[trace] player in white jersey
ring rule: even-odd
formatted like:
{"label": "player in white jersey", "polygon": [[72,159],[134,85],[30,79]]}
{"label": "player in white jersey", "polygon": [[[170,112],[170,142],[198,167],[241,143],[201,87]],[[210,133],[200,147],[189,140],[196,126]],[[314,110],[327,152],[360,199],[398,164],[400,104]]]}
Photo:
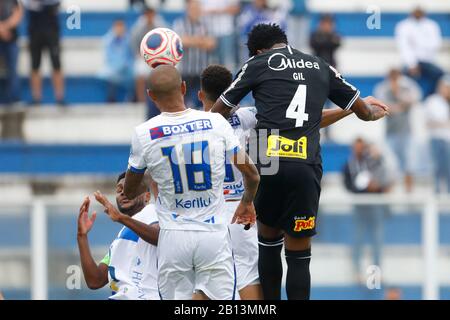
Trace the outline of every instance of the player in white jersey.
{"label": "player in white jersey", "polygon": [[210,113],[188,109],[184,106],[184,97],[186,86],[175,67],[162,65],[152,71],[149,81],[149,95],[162,113],[137,127],[132,139],[132,148],[125,183],[125,193],[128,198],[133,198],[143,176],[144,170],[148,171],[158,186],[159,194],[156,206],[161,228],[158,243],[158,266],[159,272],[158,283],[162,299],[230,299],[234,297],[235,282],[234,267],[228,230],[228,221],[223,194],[223,183],[225,175],[225,164],[229,158],[242,173],[246,189],[232,219],[241,224],[253,224],[256,218],[254,210],[253,201],[259,181],[259,176],[255,167],[242,148],[230,125],[223,117]]}
{"label": "player in white jersey", "polygon": [[[132,200],[128,200],[123,193],[123,188],[125,173],[119,176],[116,186],[116,200],[117,206],[124,216],[144,223],[149,226],[149,233],[152,238],[141,239],[135,232],[126,227],[122,228],[110,246],[108,253],[101,262],[97,265],[91,254],[87,235],[93,226],[96,216],[95,212],[89,218],[89,211],[90,201],[88,196],[84,201],[80,209],[78,221],[78,243],[82,268],[87,285],[91,289],[98,289],[109,283],[112,290],[111,300],[160,300],[157,285],[157,263],[156,250],[157,237],[159,230],[157,217],[154,204],[149,203],[151,195],[149,191],[143,193]],[[111,210],[119,211],[113,207]]]}
{"label": "player in white jersey", "polygon": [[[232,224],[229,227],[231,236],[233,252],[236,267],[237,279],[237,289],[242,300],[257,300],[263,298],[261,288],[259,283],[258,264],[258,242],[256,225],[252,226],[248,231],[238,225]],[[202,103],[205,111],[210,111],[215,102],[219,97],[232,83],[232,75],[230,71],[221,65],[211,65],[202,72],[201,79],[201,89],[198,95],[199,99]],[[244,192],[244,185],[241,173],[227,163],[226,170],[226,174],[224,186],[224,193],[229,221],[231,221],[234,212]],[[255,128],[257,123],[256,114],[256,108],[251,107],[237,109],[228,120],[240,141],[242,146],[246,146],[250,135],[250,130]],[[330,125],[352,113],[352,111],[345,111],[339,108],[328,110],[323,110],[322,116],[321,127],[325,127]]]}

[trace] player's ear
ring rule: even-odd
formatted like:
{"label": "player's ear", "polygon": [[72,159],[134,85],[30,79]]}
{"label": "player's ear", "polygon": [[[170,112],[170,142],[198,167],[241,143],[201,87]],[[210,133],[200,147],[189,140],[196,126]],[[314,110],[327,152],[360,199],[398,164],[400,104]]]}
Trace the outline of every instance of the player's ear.
{"label": "player's ear", "polygon": [[155,99],[155,97],[153,93],[152,94],[151,90],[147,89],[147,94],[149,98],[153,101],[155,101],[154,97]]}
{"label": "player's ear", "polygon": [[198,93],[198,97],[199,101],[203,102],[204,98],[204,94],[202,90],[199,90]]}
{"label": "player's ear", "polygon": [[184,81],[182,81],[181,86],[181,91],[183,95],[183,97],[186,93],[186,82]]}
{"label": "player's ear", "polygon": [[147,205],[150,201],[151,197],[151,192],[149,191],[148,190],[145,194],[145,202]]}

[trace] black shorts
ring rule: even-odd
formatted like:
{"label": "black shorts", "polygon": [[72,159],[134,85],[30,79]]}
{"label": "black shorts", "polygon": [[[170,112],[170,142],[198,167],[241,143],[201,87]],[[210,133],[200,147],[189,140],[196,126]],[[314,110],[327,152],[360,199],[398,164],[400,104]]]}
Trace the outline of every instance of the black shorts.
{"label": "black shorts", "polygon": [[320,185],[323,171],[321,165],[315,165],[296,162],[290,162],[280,161],[278,173],[274,175],[261,175],[260,185],[255,200],[255,204],[257,219],[263,224],[273,228],[281,229],[290,236],[298,238],[303,237],[310,237],[316,235],[316,221],[319,203],[321,189]]}
{"label": "black shorts", "polygon": [[44,32],[30,32],[29,41],[30,50],[31,58],[32,70],[35,71],[39,70],[41,64],[42,52],[46,49],[48,49],[52,65],[53,70],[58,71],[61,69],[60,51],[60,38],[59,31],[55,30]]}

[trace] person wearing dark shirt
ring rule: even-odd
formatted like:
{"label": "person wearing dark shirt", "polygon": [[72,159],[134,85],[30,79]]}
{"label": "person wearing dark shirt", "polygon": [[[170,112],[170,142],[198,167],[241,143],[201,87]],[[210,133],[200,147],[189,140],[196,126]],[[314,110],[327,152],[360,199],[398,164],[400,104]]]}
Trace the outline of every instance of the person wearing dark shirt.
{"label": "person wearing dark shirt", "polygon": [[[248,93],[252,92],[257,110],[256,136],[250,139],[251,148],[259,148],[255,161],[261,173],[261,181],[255,201],[255,206],[258,218],[259,256],[259,273],[265,299],[276,300],[281,298],[282,263],[280,253],[284,242],[288,269],[286,283],[287,297],[292,300],[309,299],[310,293],[310,275],[309,266],[311,255],[311,238],[315,235],[322,171],[319,135],[323,106],[328,98],[344,110],[352,109],[359,118],[366,121],[378,120],[387,114],[388,107],[373,97],[359,98],[360,92],[343,78],[338,71],[320,58],[306,54],[289,46],[285,32],[277,24],[260,24],[255,26],[249,34],[247,44],[251,58],[246,62],[229,88],[222,94],[213,107],[212,112],[218,112],[228,118],[238,104]],[[267,168],[267,163],[272,168],[279,167],[271,172]]]}
{"label": "person wearing dark shirt", "polygon": [[318,29],[311,34],[310,41],[310,45],[313,50],[315,55],[321,58],[331,65],[336,67],[335,51],[339,48],[341,43],[341,39],[339,34],[335,30],[335,23],[333,17],[330,15],[325,15],[321,17],[319,24]]}
{"label": "person wearing dark shirt", "polygon": [[64,77],[61,69],[60,46],[60,33],[59,14],[60,0],[29,0],[23,3],[28,11],[28,24],[29,46],[32,67],[31,78],[32,104],[40,104],[42,100],[42,78],[40,72],[41,61],[44,50],[48,50],[53,70],[52,77],[54,91],[56,102],[60,105],[64,105]]}
{"label": "person wearing dark shirt", "polygon": [[23,13],[22,7],[17,0],[2,0],[0,3],[0,59],[4,59],[4,64],[6,68],[6,82],[5,103],[10,104],[19,101],[19,78],[17,72],[17,60],[18,54],[17,37],[18,39],[17,31],[17,27],[22,19]]}

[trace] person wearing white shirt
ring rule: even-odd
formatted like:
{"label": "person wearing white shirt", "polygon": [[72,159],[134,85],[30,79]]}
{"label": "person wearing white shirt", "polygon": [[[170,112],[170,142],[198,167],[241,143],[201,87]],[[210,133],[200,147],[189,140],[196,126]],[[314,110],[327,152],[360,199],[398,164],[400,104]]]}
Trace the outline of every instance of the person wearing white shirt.
{"label": "person wearing white shirt", "polygon": [[398,47],[404,64],[408,71],[408,74],[417,80],[420,80],[425,98],[435,92],[437,83],[444,72],[435,64],[436,57],[442,45],[442,39],[440,27],[436,22],[426,17],[425,12],[420,8],[416,8],[408,18],[398,23],[395,29],[395,35]]}
{"label": "person wearing white shirt", "polygon": [[239,13],[240,9],[239,1],[235,0],[201,0],[202,9],[206,24],[212,35],[216,38],[217,44],[215,55],[219,63],[226,66],[231,70],[235,70],[236,64],[236,54],[235,50],[236,46],[235,27],[234,18]]}
{"label": "person wearing white shirt", "polygon": [[445,76],[439,83],[438,92],[430,97],[425,101],[428,128],[430,137],[432,159],[434,163],[435,187],[437,192],[443,192],[442,183],[447,187],[447,193],[450,193],[450,76]]}

